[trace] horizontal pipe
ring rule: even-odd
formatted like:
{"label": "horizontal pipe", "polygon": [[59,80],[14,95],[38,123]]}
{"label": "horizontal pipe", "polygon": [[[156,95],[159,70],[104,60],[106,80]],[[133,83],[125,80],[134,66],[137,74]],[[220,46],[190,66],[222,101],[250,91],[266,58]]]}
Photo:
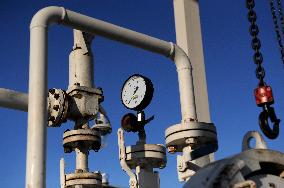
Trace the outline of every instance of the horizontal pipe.
{"label": "horizontal pipe", "polygon": [[51,6],[41,9],[33,18],[30,25],[31,29],[35,27],[47,27],[52,24],[62,24],[75,29],[94,34],[113,40],[121,42],[129,45],[134,46],[150,51],[161,54],[166,56],[170,56],[172,51],[172,46],[169,42],[162,40],[140,33],[109,23],[87,16],[68,10],[62,7]]}
{"label": "horizontal pipe", "polygon": [[17,91],[1,88],[0,89],[0,107],[12,109],[18,110],[26,112],[28,111],[28,94],[19,92]]}
{"label": "horizontal pipe", "polygon": [[47,111],[46,107],[47,103],[46,99],[47,95],[47,66],[48,62],[47,57],[47,38],[48,26],[52,24],[62,24],[72,28],[93,34],[99,35],[107,38],[150,51],[172,58],[176,64],[178,73],[181,102],[182,116],[183,121],[191,120],[196,118],[195,106],[194,98],[193,90],[192,71],[189,59],[181,49],[171,43],[140,33],[127,29],[99,20],[59,7],[47,7],[37,12],[31,21],[30,30],[30,62],[29,85],[29,99],[28,128],[27,151],[26,178],[26,188],[45,188],[45,179],[46,173],[45,169],[46,153],[46,133]]}

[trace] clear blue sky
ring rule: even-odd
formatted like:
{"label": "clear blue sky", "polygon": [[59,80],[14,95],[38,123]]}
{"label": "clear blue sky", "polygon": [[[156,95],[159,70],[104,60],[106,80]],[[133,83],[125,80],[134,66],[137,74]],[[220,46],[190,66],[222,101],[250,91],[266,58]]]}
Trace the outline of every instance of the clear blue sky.
{"label": "clear blue sky", "polygon": [[[248,31],[247,12],[244,1],[226,0],[218,1],[200,1],[200,7],[210,107],[212,120],[218,128],[219,148],[215,158],[220,159],[240,152],[242,137],[248,130],[259,130],[257,119],[260,109],[256,107],[252,90],[258,85],[254,73],[255,67],[251,59],[252,53]],[[128,187],[128,177],[121,169],[119,164],[116,131],[120,124],[121,117],[129,111],[124,108],[120,101],[120,89],[125,79],[132,74],[139,73],[151,78],[154,84],[155,92],[153,100],[146,111],[146,115],[155,115],[155,120],[147,127],[148,143],[164,143],[164,130],[171,125],[180,122],[180,110],[177,81],[177,77],[174,65],[166,58],[98,37],[94,41],[93,50],[95,57],[95,84],[103,88],[105,97],[103,104],[109,115],[113,126],[113,132],[108,138],[108,146],[98,153],[90,152],[90,170],[100,170],[110,174],[110,180],[113,184]],[[2,0],[0,7],[1,26],[0,33],[0,50],[1,54],[0,87],[28,92],[29,40],[29,23],[33,15],[41,8],[52,5],[62,6],[75,11],[169,41],[175,41],[174,22],[172,0],[146,0],[142,1],[124,0],[109,0],[105,1],[93,0],[78,1],[74,0],[58,1],[28,1]],[[1,153],[0,162],[1,169],[0,174],[1,187],[17,188],[24,187],[25,175],[25,161],[27,118],[27,114],[12,110],[0,109],[1,128],[0,149]],[[284,121],[283,75],[284,71],[277,47],[268,2],[264,1],[257,1],[258,22],[260,27],[260,35],[263,44],[264,64],[267,72],[266,81],[273,86],[276,103],[275,106],[278,116]],[[50,29],[49,38],[49,87],[66,89],[68,84],[68,56],[72,47],[72,29],[55,26]],[[65,156],[68,172],[74,171],[75,153],[64,155],[61,143],[64,130],[71,128],[71,123],[64,125],[60,128],[48,128],[47,174],[47,188],[59,187],[59,161],[61,157]],[[168,166],[160,172],[162,188],[170,188],[183,186],[177,180],[175,155],[168,155]],[[267,140],[269,148],[283,151],[283,145],[284,133],[282,128],[279,138],[274,141]],[[135,134],[127,134],[127,144],[133,144],[136,138]]]}

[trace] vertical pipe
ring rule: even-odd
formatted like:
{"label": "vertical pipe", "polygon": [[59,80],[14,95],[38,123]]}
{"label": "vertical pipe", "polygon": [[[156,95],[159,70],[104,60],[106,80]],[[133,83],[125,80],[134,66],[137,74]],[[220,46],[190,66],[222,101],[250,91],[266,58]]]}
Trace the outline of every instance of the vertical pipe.
{"label": "vertical pipe", "polygon": [[26,188],[45,188],[46,172],[46,135],[47,113],[47,69],[47,31],[46,27],[32,27],[30,33],[31,31],[30,40],[30,69],[29,84],[28,123],[27,153],[26,176]]}
{"label": "vertical pipe", "polygon": [[77,148],[75,149],[76,153],[76,170],[83,170],[84,172],[88,172],[89,168],[88,170],[88,157],[89,153],[87,149],[83,148]]}
{"label": "vertical pipe", "polygon": [[73,86],[73,85],[77,85],[84,86],[92,88],[94,87],[94,82],[93,55],[90,48],[90,45],[92,41],[92,37],[89,35],[78,30],[74,30],[74,46],[72,51],[69,56],[69,88]]}
{"label": "vertical pipe", "polygon": [[[193,78],[194,92],[195,96],[196,108],[196,113],[199,122],[206,122],[210,123],[211,121],[209,106],[207,86],[205,67],[203,49],[202,38],[202,34],[200,21],[199,4],[199,0],[174,0],[174,9],[175,21],[176,33],[177,45],[181,47],[186,53],[191,61],[194,73],[192,74]],[[210,160],[206,156],[199,159],[196,163],[204,164],[208,164],[208,161],[214,161],[214,153],[209,155]]]}
{"label": "vertical pipe", "polygon": [[193,73],[194,88],[196,103],[196,109],[199,122],[211,122],[209,110],[208,94],[207,89],[206,77],[204,59],[202,40],[200,20],[199,11],[199,0],[174,0],[174,9],[175,17],[176,35],[177,43],[186,53],[191,61],[193,67],[194,75]]}
{"label": "vertical pipe", "polygon": [[175,45],[175,50],[174,61],[176,65],[178,76],[179,89],[180,97],[181,108],[182,118],[182,122],[198,121],[197,120],[196,107],[195,103],[194,86],[193,82],[192,69],[190,61],[185,53],[179,46]]}
{"label": "vertical pipe", "polygon": [[60,163],[60,188],[65,188],[65,181],[66,183],[65,174],[65,162],[63,158],[61,158]]}

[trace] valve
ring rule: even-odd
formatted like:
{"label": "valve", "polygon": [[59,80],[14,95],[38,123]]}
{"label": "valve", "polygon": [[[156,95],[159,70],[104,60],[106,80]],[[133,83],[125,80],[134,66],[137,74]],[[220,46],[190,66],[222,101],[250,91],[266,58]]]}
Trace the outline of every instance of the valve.
{"label": "valve", "polygon": [[129,114],[124,115],[121,121],[121,127],[127,132],[139,132],[143,130],[144,130],[144,126],[154,119],[154,116],[152,116],[148,119],[145,119],[145,115],[143,111],[137,113],[137,116],[132,113],[127,113]]}
{"label": "valve", "polygon": [[[259,85],[254,91],[254,93],[256,101],[257,106],[262,107],[263,109],[259,116],[259,124],[262,131],[269,139],[274,139],[278,137],[279,133],[279,127],[280,119],[277,118],[275,111],[273,107],[269,107],[274,103],[274,100],[273,96],[272,89],[271,87],[264,84],[265,85]],[[273,124],[273,128],[271,129],[269,125],[269,119]]]}

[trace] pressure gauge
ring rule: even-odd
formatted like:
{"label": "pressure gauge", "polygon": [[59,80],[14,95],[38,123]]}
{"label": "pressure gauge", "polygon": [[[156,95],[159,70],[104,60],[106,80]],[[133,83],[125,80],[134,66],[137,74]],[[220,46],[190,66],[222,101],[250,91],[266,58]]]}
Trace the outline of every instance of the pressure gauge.
{"label": "pressure gauge", "polygon": [[144,109],[148,106],[151,101],[153,94],[154,90],[153,85],[150,79],[147,78],[138,74],[137,74],[130,76],[125,82],[122,89],[121,95],[121,99],[123,104],[126,108],[138,111],[140,111]]}

